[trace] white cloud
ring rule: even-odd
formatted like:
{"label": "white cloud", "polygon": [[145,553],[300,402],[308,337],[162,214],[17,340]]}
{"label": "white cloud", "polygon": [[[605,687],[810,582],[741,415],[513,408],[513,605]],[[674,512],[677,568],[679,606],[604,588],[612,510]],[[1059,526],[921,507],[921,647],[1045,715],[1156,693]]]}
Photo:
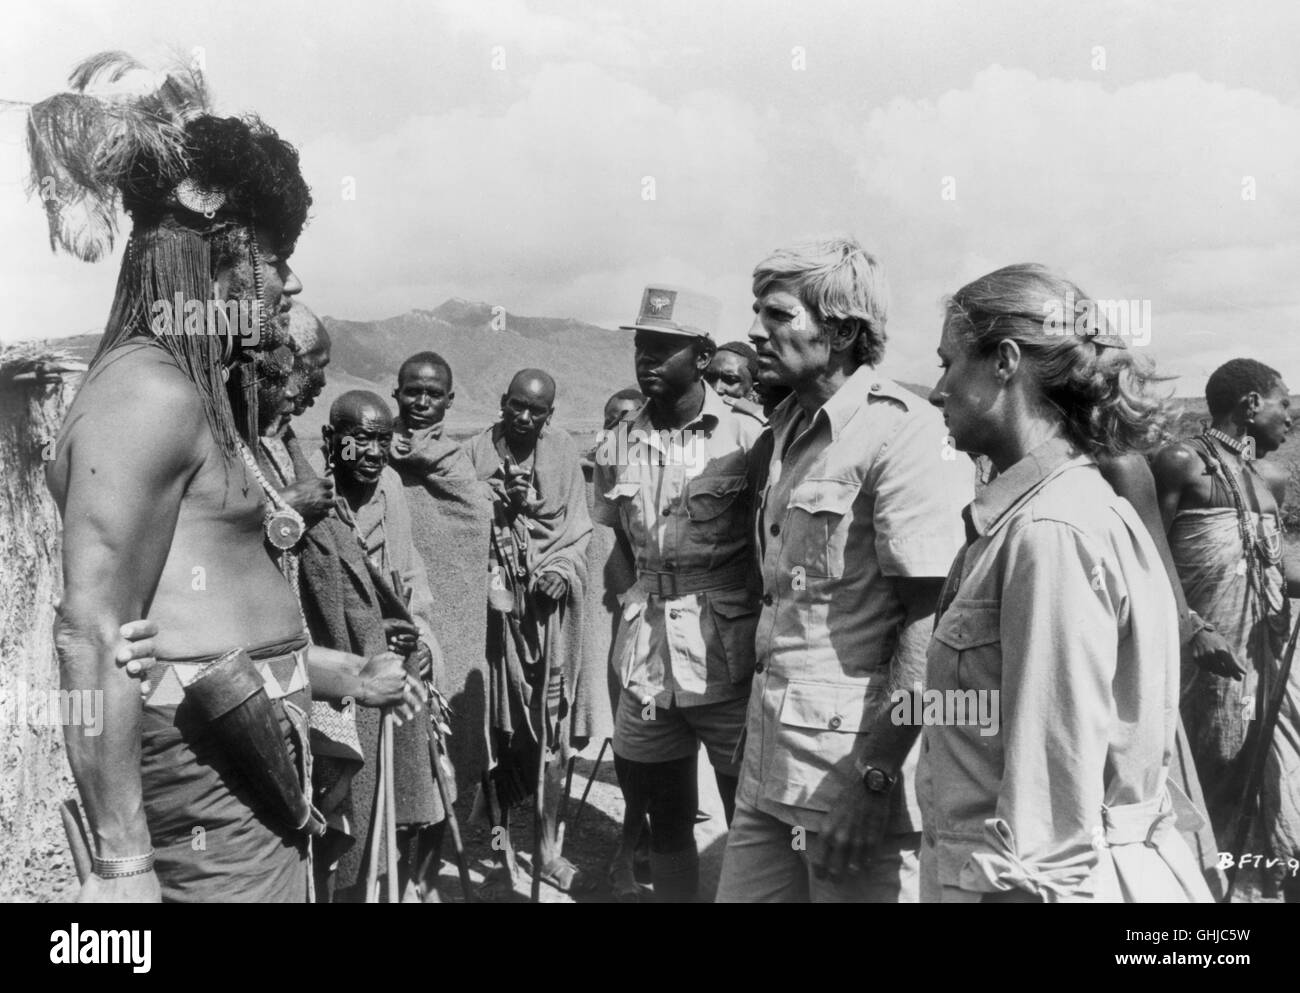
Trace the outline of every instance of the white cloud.
{"label": "white cloud", "polygon": [[[767,251],[805,235],[850,230],[882,254],[893,285],[889,366],[906,379],[929,381],[942,295],[999,265],[1032,259],[1061,267],[1096,297],[1151,298],[1155,323],[1152,353],[1192,391],[1226,347],[1268,356],[1300,383],[1290,284],[1300,259],[1300,115],[1296,67],[1274,55],[1298,14],[1282,5],[1254,9],[1228,32],[1212,4],[1188,3],[1169,14],[1118,1],[1101,13],[1061,9],[1048,15],[1024,0],[977,8],[939,2],[794,8],[773,4],[534,4],[505,0],[350,8],[320,19],[309,4],[292,3],[272,14],[239,0],[230,16],[202,4],[144,2],[143,9],[110,5],[79,17],[90,36],[73,38],[56,29],[81,7],[50,15],[22,6],[14,22],[27,32],[24,63],[0,65],[0,97],[45,96],[78,57],[108,44],[147,55],[166,43],[206,44],[220,110],[256,109],[299,146],[318,204],[294,262],[317,309],[341,317],[376,318],[458,295],[502,303],[516,313],[570,316],[607,324],[628,319],[646,280],[670,279],[718,294],[727,306],[722,338],[742,336],[749,323],[749,270]],[[0,270],[13,286],[0,339],[84,331],[103,321],[116,264],[89,266],[47,254],[40,205],[24,200],[21,114],[0,114]],[[808,72],[792,72],[788,54],[795,43],[808,47]],[[1094,44],[1108,47],[1106,73],[1088,67]],[[491,45],[505,47],[508,72],[489,69]],[[1244,176],[1255,178],[1257,200],[1240,198]],[[956,201],[939,196],[945,175],[956,181]],[[357,200],[341,199],[346,176],[357,180]],[[644,176],[655,177],[655,200],[641,199]]]}
{"label": "white cloud", "polygon": [[[680,278],[709,281],[730,262],[730,253],[718,253],[718,241],[747,225],[756,205],[769,197],[766,156],[758,137],[758,116],[741,102],[720,92],[700,92],[673,106],[591,64],[570,64],[541,70],[526,96],[499,115],[461,111],[410,120],[396,131],[359,145],[335,137],[306,143],[302,153],[318,200],[313,223],[294,261],[318,307],[334,313],[348,308],[366,315],[430,304],[428,296],[403,299],[403,291],[454,284],[458,295],[504,301],[511,308],[541,314],[543,307],[586,317],[634,308],[640,290],[627,291],[649,279]],[[356,201],[342,200],[340,183],[345,175],[356,178]],[[654,259],[677,259],[670,274],[654,268]]]}
{"label": "white cloud", "polygon": [[[934,298],[993,268],[1018,261],[1039,261],[1061,268],[1097,298],[1151,298],[1156,316],[1151,353],[1171,372],[1192,374],[1206,365],[1197,336],[1212,314],[1216,333],[1232,335],[1234,349],[1289,360],[1300,373],[1300,352],[1289,345],[1298,310],[1277,306],[1289,301],[1288,275],[1300,265],[1300,244],[1292,235],[1300,221],[1300,178],[1292,167],[1300,156],[1300,110],[1257,92],[1225,87],[1186,73],[1110,90],[1095,82],[1040,79],[1027,72],[991,67],[977,75],[970,86],[929,101],[895,101],[846,134],[840,146],[855,159],[864,202],[858,216],[888,236],[886,262],[893,275],[898,317],[934,329],[939,322]],[[923,335],[920,342],[897,345],[908,357],[927,355],[934,345]],[[1255,177],[1258,200],[1242,199],[1244,176]],[[941,196],[945,176],[955,181],[955,201]]]}

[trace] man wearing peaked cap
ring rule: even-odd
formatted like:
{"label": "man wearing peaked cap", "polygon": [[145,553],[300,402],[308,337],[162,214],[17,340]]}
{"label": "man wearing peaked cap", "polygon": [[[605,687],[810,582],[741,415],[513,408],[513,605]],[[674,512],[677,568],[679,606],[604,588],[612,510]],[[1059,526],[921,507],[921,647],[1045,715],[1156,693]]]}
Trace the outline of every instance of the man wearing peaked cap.
{"label": "man wearing peaked cap", "polygon": [[657,332],[711,339],[712,330],[720,325],[721,305],[717,298],[682,288],[652,285],[645,288],[636,321],[631,325],[619,326],[623,330]]}
{"label": "man wearing peaked cap", "polygon": [[702,378],[715,349],[711,334],[718,325],[722,309],[717,299],[685,289],[653,284],[645,289],[636,321],[622,328],[635,331],[635,367],[639,388],[649,401],[635,416],[604,435],[595,452],[593,518],[617,530],[617,554],[637,577],[621,600],[622,610],[611,659],[623,687],[615,719],[615,765],[629,806],[650,813],[652,878],[657,902],[691,902],[698,896],[698,858],[693,831],[698,797],[696,756],[701,742],[707,747],[729,822],[739,771],[736,759],[753,670],[757,596],[746,584],[750,574],[748,456],[763,427],[759,419],[730,408]]}

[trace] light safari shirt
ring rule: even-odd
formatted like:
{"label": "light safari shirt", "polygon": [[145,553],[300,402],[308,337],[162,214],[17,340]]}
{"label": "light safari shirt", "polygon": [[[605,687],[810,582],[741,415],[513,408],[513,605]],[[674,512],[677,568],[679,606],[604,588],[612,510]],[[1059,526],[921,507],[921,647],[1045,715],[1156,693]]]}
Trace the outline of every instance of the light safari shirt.
{"label": "light safari shirt", "polygon": [[[754,665],[753,636],[757,615],[757,593],[735,576],[751,563],[749,541],[750,496],[747,485],[748,454],[764,427],[759,419],[728,405],[705,383],[701,413],[680,432],[658,432],[651,423],[648,404],[629,422],[604,436],[595,451],[593,520],[619,529],[628,537],[640,582],[626,594],[611,658],[623,686],[645,701],[653,700],[658,707],[693,706],[745,696]],[[719,576],[718,588],[672,596],[672,576]],[[662,575],[664,595],[646,590],[646,581]]]}
{"label": "light safari shirt", "polygon": [[[824,814],[844,789],[863,789],[855,763],[863,751],[870,712],[889,697],[905,610],[893,583],[894,577],[944,577],[963,541],[961,509],[973,496],[974,472],[969,458],[949,448],[942,417],[924,400],[863,365],[809,420],[792,395],[773,411],[774,450],[756,521],[755,539],[761,552],[763,592],[739,799],[783,821],[817,832]],[[921,829],[914,785],[915,747],[902,770],[889,827],[899,833]]]}
{"label": "light safari shirt", "polygon": [[[1085,898],[1110,887],[1111,867],[1098,874],[1099,856],[1107,840],[1125,847],[1114,863],[1137,856],[1162,861],[1147,874],[1154,881],[1167,864],[1147,842],[1182,845],[1170,816],[1156,833],[1156,813],[1163,803],[1178,706],[1179,640],[1174,596],[1152,539],[1130,504],[1113,492],[1093,461],[1058,438],[1039,447],[984,488],[968,509],[970,543],[950,575],[928,655],[927,692],[999,692],[1001,716],[998,734],[984,735],[977,726],[925,725],[920,788],[927,844],[932,844],[944,901],[1015,887],[1051,900]],[[1198,869],[1189,860],[1192,884],[1203,888]]]}

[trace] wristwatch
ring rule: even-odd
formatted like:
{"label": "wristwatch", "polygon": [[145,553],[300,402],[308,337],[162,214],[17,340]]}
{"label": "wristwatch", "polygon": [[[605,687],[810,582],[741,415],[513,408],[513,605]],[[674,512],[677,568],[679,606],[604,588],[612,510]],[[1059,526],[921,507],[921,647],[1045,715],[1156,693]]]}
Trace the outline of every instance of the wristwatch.
{"label": "wristwatch", "polygon": [[861,764],[857,766],[863,785],[870,793],[887,794],[892,790],[898,779],[897,775],[891,774],[880,768],[872,765]]}

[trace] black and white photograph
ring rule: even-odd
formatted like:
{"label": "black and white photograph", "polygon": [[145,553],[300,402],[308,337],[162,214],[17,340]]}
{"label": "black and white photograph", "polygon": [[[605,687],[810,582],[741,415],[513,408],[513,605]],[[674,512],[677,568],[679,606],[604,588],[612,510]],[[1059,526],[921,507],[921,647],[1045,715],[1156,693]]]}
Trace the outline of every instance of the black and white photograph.
{"label": "black and white photograph", "polygon": [[[408,904],[1105,903],[1086,963],[1111,974],[1146,965],[1237,974],[1286,952],[1278,913],[1225,905],[1300,902],[1300,433],[1300,304],[1288,289],[1300,270],[1300,8],[1283,0],[865,0],[372,0],[11,0],[0,39],[0,899],[8,904]],[[149,929],[194,926],[139,908],[101,919],[85,908],[33,937],[32,961],[149,972]],[[998,913],[958,911],[947,927],[998,929]],[[926,954],[926,929],[913,918],[902,946]]]}

